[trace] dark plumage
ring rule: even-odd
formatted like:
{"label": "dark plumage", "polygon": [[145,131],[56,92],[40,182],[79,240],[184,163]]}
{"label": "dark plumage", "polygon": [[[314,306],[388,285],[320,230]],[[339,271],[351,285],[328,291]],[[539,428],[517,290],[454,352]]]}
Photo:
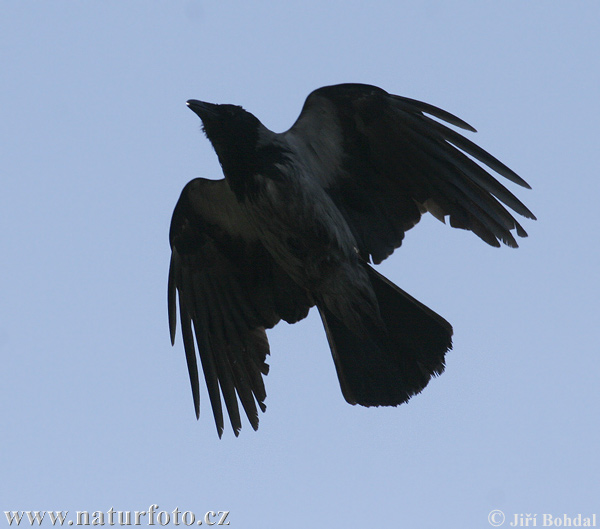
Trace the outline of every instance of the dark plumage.
{"label": "dark plumage", "polygon": [[280,135],[265,128],[256,117],[237,106],[188,101],[188,106],[199,116],[222,165],[225,180],[194,179],[185,186],[174,212],[170,232],[172,255],[169,275],[168,302],[171,339],[175,341],[177,293],[179,297],[181,325],[196,413],[199,417],[199,385],[195,338],[219,436],[224,429],[221,393],[236,436],[241,428],[238,398],[254,430],[258,427],[257,405],[264,411],[265,390],[262,376],[269,372],[265,359],[270,350],[265,331],[283,319],[291,324],[302,319],[315,304],[323,320],[344,397],[349,403],[367,406],[399,405],[422,390],[432,376],[443,372],[445,354],[451,347],[452,325],[376,272],[369,263],[378,264],[401,245],[405,232],[414,226],[427,210],[443,222],[447,216],[451,226],[470,230],[490,245],[518,246],[512,232],[524,238],[527,234],[506,207],[527,218],[536,219],[527,207],[471,157],[512,182],[529,187],[518,175],[488,153],[439,121],[473,131],[464,121],[432,105],[387,93],[377,87],[359,84],[345,84],[320,88],[309,95],[294,126]]}

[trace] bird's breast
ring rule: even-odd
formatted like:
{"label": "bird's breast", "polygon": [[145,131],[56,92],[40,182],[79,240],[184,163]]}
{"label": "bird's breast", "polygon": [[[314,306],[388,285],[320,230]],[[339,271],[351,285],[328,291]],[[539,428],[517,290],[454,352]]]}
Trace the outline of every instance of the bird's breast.
{"label": "bird's breast", "polygon": [[356,259],[356,242],[344,218],[326,192],[306,175],[299,175],[289,170],[281,169],[279,178],[273,178],[269,175],[257,174],[252,177],[256,180],[252,187],[258,190],[256,194],[247,197],[242,206],[249,220],[260,235],[262,243],[277,262],[297,283],[311,290],[326,277],[334,273],[341,263]]}

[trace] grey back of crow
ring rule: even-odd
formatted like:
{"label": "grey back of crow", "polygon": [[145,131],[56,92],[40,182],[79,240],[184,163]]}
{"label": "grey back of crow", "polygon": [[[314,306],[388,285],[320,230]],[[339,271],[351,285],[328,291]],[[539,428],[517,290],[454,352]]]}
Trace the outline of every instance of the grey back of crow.
{"label": "grey back of crow", "polygon": [[295,124],[285,133],[270,132],[256,117],[237,106],[188,101],[188,106],[198,115],[220,161],[226,179],[216,181],[197,178],[186,185],[175,208],[170,229],[171,258],[168,288],[168,303],[171,340],[175,338],[178,296],[180,320],[196,415],[200,412],[198,353],[219,436],[224,428],[221,394],[236,436],[241,428],[239,400],[254,430],[259,426],[257,406],[264,412],[266,363],[269,347],[265,331],[283,320],[291,324],[304,318],[316,304],[324,325],[344,398],[350,403],[368,406],[396,406],[423,390],[432,376],[443,372],[445,354],[451,347],[452,327],[448,322],[375,271],[370,263],[379,264],[401,245],[405,232],[416,225],[426,211],[454,227],[470,230],[490,245],[518,246],[513,233],[521,237],[528,235],[509,210],[535,220],[528,208],[483,167],[525,188],[529,185],[501,162],[442,122],[474,132],[466,122],[432,105],[391,94],[371,85],[345,84],[320,88],[309,95]]}

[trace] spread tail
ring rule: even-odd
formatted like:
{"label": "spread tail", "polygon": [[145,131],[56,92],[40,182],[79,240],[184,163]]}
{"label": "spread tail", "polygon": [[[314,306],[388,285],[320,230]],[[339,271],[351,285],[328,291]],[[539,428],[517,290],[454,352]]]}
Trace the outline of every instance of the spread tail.
{"label": "spread tail", "polygon": [[424,389],[432,376],[441,374],[444,369],[444,355],[451,347],[452,327],[447,321],[385,278],[371,267],[364,264],[378,302],[385,330],[371,321],[365,321],[366,332],[357,333],[348,328],[323,304],[319,304],[319,309],[331,349],[343,395],[349,403],[367,406],[394,406],[404,402]]}

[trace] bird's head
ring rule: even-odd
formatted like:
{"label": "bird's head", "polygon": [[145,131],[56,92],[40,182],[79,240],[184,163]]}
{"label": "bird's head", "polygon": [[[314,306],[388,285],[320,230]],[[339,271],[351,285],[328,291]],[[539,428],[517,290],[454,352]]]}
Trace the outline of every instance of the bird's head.
{"label": "bird's head", "polygon": [[246,158],[255,150],[258,143],[260,129],[264,128],[256,117],[239,106],[227,104],[214,104],[190,99],[187,104],[190,109],[199,116],[202,121],[204,132],[212,144],[218,156],[221,163],[224,167],[236,159],[242,156]]}

